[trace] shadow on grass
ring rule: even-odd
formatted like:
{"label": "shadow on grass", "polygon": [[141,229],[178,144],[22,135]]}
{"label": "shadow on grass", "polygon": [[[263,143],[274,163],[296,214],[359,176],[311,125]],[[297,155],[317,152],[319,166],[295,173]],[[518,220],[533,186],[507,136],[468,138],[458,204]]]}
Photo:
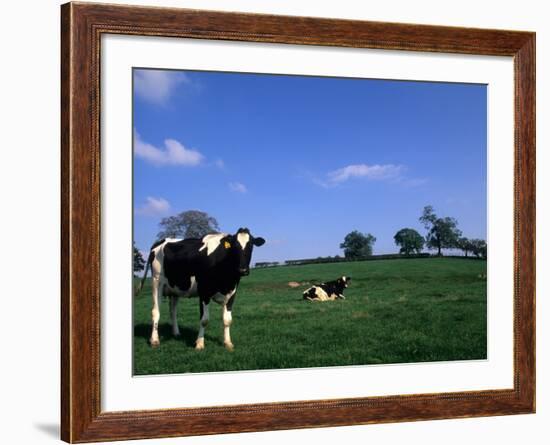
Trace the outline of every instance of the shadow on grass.
{"label": "shadow on grass", "polygon": [[[198,333],[197,329],[184,326],[185,327],[180,326],[180,337],[177,338],[172,335],[172,328],[170,323],[160,323],[158,329],[159,336],[162,344],[165,341],[183,341],[185,345],[194,348]],[[139,337],[144,339],[148,344],[152,329],[150,324],[138,324],[134,326],[134,337]],[[214,327],[210,328],[207,328],[205,334],[205,340],[209,342],[213,342],[219,345],[223,346],[223,342],[221,338],[215,334],[216,329]],[[212,329],[211,333],[207,332]]]}
{"label": "shadow on grass", "polygon": [[[183,341],[188,346],[194,347],[198,332],[197,330],[189,327],[180,327],[180,336],[178,339],[172,335],[172,326],[168,323],[159,323],[158,331],[161,342],[171,340]],[[150,324],[138,324],[134,326],[134,337],[138,337],[142,338],[149,343],[152,328]]]}

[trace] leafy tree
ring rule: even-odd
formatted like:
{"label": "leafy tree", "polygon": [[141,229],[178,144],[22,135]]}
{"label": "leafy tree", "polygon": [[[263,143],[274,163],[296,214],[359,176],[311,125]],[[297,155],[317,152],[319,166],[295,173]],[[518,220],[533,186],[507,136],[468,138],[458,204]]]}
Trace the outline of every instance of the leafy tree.
{"label": "leafy tree", "polygon": [[206,235],[211,233],[215,233],[219,231],[219,226],[217,220],[204,212],[196,210],[187,210],[176,215],[163,218],[159,224],[161,230],[157,235],[157,239],[170,238],[201,238]]}
{"label": "leafy tree", "polygon": [[470,240],[472,248],[472,252],[476,257],[481,258],[487,258],[487,244],[485,240],[477,239],[474,239]]}
{"label": "leafy tree", "polygon": [[145,261],[142,254],[136,247],[134,241],[133,246],[133,270],[134,272],[138,272],[143,270],[145,266]]}
{"label": "leafy tree", "polygon": [[416,230],[408,228],[403,228],[397,232],[394,236],[394,240],[396,245],[400,246],[400,254],[410,255],[412,253],[420,253],[424,246],[425,240]]}
{"label": "leafy tree", "polygon": [[465,237],[460,237],[462,238],[459,238],[457,243],[457,247],[464,252],[465,256],[468,257],[468,252],[473,252],[474,248],[474,246],[471,240]]}
{"label": "leafy tree", "polygon": [[443,249],[454,248],[458,247],[458,241],[462,234],[462,233],[457,227],[458,223],[455,218],[447,217],[443,217],[441,218],[436,215],[432,206],[425,206],[422,215],[419,219],[428,232],[426,236],[426,246],[431,249],[437,249],[439,257],[442,255],[441,250]]}
{"label": "leafy tree", "polygon": [[340,248],[345,250],[344,251],[345,258],[350,259],[358,259],[367,257],[372,255],[374,242],[376,242],[376,238],[370,234],[364,234],[356,230],[347,234],[343,243],[340,244]]}

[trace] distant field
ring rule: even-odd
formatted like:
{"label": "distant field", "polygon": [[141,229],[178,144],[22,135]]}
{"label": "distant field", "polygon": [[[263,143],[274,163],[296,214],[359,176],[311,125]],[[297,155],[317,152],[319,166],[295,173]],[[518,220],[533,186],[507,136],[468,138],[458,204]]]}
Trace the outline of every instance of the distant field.
{"label": "distant field", "polygon": [[[180,299],[178,314],[181,338],[173,338],[171,334],[168,301],[162,301],[159,329],[161,346],[153,350],[148,344],[151,328],[151,289],[149,279],[141,294],[134,300],[134,374],[154,374],[375,364],[479,359],[486,359],[486,261],[451,258],[430,258],[290,266],[252,270],[241,282],[233,309],[232,339],[236,349],[231,353],[223,348],[223,331],[220,306],[213,302],[210,306],[210,323],[206,331],[204,351],[194,351],[194,343],[198,332],[199,312],[198,299]],[[342,275],[351,276],[352,282],[345,294],[347,299],[320,303],[303,301],[301,293],[306,287],[291,289],[287,283],[291,281],[328,281]]]}

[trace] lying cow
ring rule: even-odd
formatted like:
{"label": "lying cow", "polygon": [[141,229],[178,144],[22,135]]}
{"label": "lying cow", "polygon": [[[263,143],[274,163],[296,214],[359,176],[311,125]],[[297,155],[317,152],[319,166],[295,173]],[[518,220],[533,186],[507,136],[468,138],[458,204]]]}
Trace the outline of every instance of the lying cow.
{"label": "lying cow", "polygon": [[312,286],[303,292],[303,298],[310,301],[326,301],[346,298],[343,294],[344,289],[348,287],[348,284],[351,280],[351,278],[344,276],[336,280]]}
{"label": "lying cow", "polygon": [[173,336],[180,336],[177,320],[177,304],[180,297],[199,297],[200,315],[199,331],[195,347],[198,351],[204,349],[204,332],[209,320],[208,306],[211,300],[223,306],[224,346],[231,351],[233,347],[230,336],[231,314],[241,276],[248,276],[253,247],[264,245],[265,241],[262,237],[253,237],[247,228],[240,228],[234,236],[223,233],[207,235],[200,239],[163,239],[152,245],[141,283],[140,290],[143,286],[149,266],[152,272],[152,296],[153,300],[151,346],[159,346],[158,325],[160,316],[159,303],[159,295],[170,296],[170,307]]}

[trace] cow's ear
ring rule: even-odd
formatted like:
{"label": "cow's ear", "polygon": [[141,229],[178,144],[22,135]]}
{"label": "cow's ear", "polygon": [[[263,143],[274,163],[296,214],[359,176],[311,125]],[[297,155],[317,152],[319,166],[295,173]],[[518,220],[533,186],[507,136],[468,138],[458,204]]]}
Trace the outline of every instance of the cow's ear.
{"label": "cow's ear", "polygon": [[234,244],[234,237],[231,235],[225,236],[222,240],[221,244],[227,249],[231,248]]}
{"label": "cow's ear", "polygon": [[255,237],[253,240],[253,244],[258,247],[263,245],[265,243],[265,239],[261,237]]}

